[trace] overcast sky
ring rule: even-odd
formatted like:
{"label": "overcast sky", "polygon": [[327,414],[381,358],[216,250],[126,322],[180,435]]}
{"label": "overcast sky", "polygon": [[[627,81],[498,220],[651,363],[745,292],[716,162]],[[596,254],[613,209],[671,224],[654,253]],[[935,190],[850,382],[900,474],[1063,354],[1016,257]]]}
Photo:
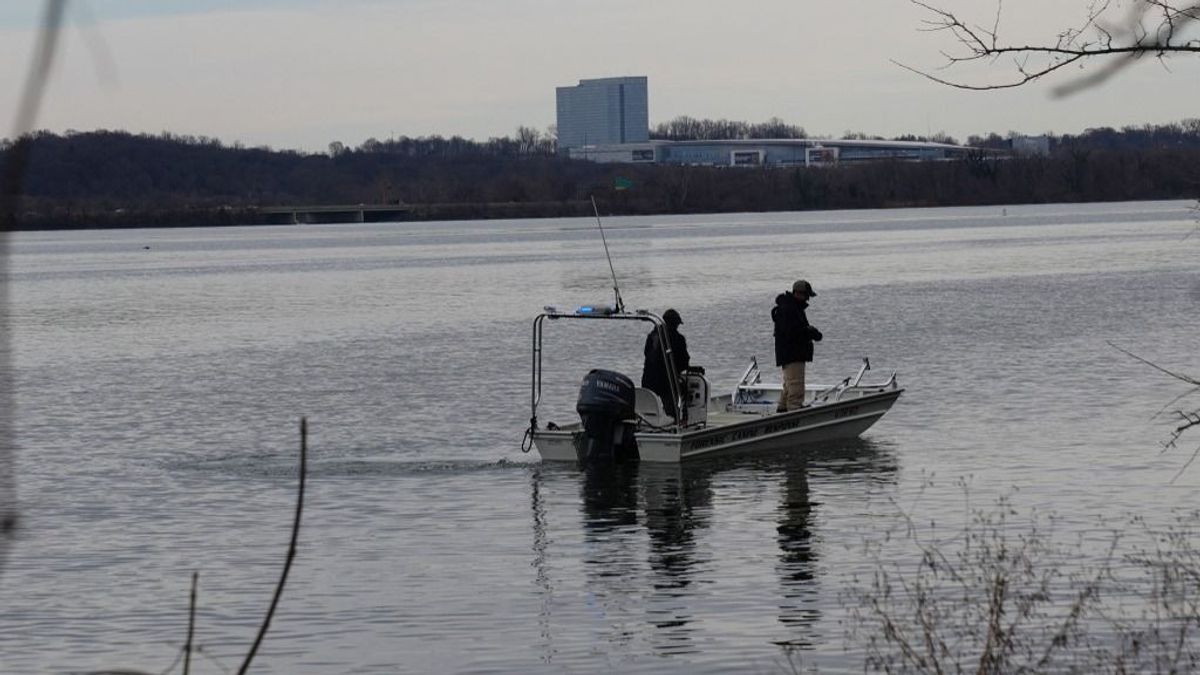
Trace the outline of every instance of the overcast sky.
{"label": "overcast sky", "polygon": [[[962,141],[970,134],[1007,131],[1073,133],[1089,127],[1169,122],[1200,115],[1200,57],[1178,57],[1163,65],[1150,58],[1103,86],[1066,99],[1051,99],[1048,85],[981,93],[949,89],[899,68],[891,60],[933,70],[944,63],[939,51],[954,48],[946,36],[919,31],[926,12],[904,0],[173,0],[70,0],[59,58],[36,126],[54,131],[107,129],[204,135],[248,145],[321,151],[333,140],[354,146],[371,137],[455,135],[478,139],[513,134],[518,124],[544,129],[555,122],[555,86],[573,85],[581,78],[648,75],[651,125],[682,115],[758,122],[774,116],[805,127],[811,135],[839,135],[850,130],[882,135],[948,133]],[[18,0],[0,8],[0,136],[11,135],[42,3]],[[1088,0],[1006,0],[1000,28],[1016,42],[1042,41],[1081,19]],[[943,4],[990,26],[996,9],[995,0],[946,0]],[[963,75],[976,83],[1010,72],[997,67]]]}

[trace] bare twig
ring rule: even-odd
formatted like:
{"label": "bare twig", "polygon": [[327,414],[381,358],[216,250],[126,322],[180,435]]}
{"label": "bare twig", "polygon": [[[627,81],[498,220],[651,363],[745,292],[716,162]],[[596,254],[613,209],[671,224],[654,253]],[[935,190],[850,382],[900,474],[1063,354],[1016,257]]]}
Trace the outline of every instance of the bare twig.
{"label": "bare twig", "polygon": [[203,649],[202,645],[196,648],[197,653],[207,659],[224,673],[232,673],[231,669],[226,666],[213,656]]}
{"label": "bare twig", "polygon": [[[17,206],[29,160],[29,139],[49,78],[67,2],[63,0],[47,0],[32,62],[18,106],[13,135],[15,140],[9,147],[0,166],[0,273],[7,262],[7,232],[14,228]],[[2,368],[0,374],[0,540],[9,537],[16,530],[18,519],[16,505],[11,453],[15,445],[13,437],[10,368]],[[247,671],[269,627],[295,557],[304,499],[307,457],[307,421],[302,417],[298,495],[289,548],[282,573],[269,608],[254,642],[238,673]],[[182,657],[184,675],[190,672],[192,651],[212,659],[198,646],[193,647],[196,594],[198,573],[193,573],[190,598],[187,640],[183,648],[166,672],[172,671]],[[6,326],[0,326],[0,359],[6,361],[10,358]],[[0,288],[0,309],[7,304],[7,288]],[[135,673],[140,671],[121,671],[127,673]]]}
{"label": "bare twig", "polygon": [[[1099,70],[1051,89],[1054,96],[1067,96],[1102,83],[1144,56],[1150,56],[1162,62],[1169,56],[1183,53],[1200,54],[1200,39],[1189,39],[1184,33],[1200,22],[1200,4],[1187,5],[1165,0],[1134,0],[1129,6],[1128,16],[1111,26],[1105,19],[1114,3],[1109,0],[1091,3],[1082,25],[1061,31],[1053,43],[1039,44],[1010,43],[1001,41],[999,31],[1002,6],[999,0],[991,30],[971,25],[954,12],[917,0],[909,0],[929,14],[930,18],[922,20],[922,31],[949,33],[962,50],[958,53],[941,52],[946,61],[941,70],[972,62],[995,62],[1002,58],[1011,58],[1016,76],[1004,82],[979,84],[933,75],[929,71],[893,61],[896,65],[938,83],[956,88],[979,91],[1019,87],[1051,74],[1073,64],[1112,57]],[[1146,28],[1147,22],[1157,22],[1151,30]]]}
{"label": "bare twig", "polygon": [[19,104],[15,127],[16,135],[19,136],[31,130],[39,109],[56,51],[66,0],[47,0],[34,55]]}
{"label": "bare twig", "polygon": [[301,443],[300,448],[300,463],[297,500],[294,519],[289,547],[284,567],[269,608],[253,644],[244,661],[238,671],[238,675],[245,675],[269,627],[272,618],[281,596],[292,564],[295,557],[303,507],[306,476],[307,448],[307,418],[302,418],[300,424]]}
{"label": "bare twig", "polygon": [[1180,374],[1166,369],[1117,345],[1110,341],[1106,342],[1110,346],[1132,358],[1174,378],[1195,386],[1200,386],[1200,380],[1187,375]]}
{"label": "bare twig", "polygon": [[6,154],[3,169],[0,175],[0,226],[5,230],[11,230],[14,223],[17,200],[20,195],[29,158],[29,145],[26,136],[33,128],[49,76],[58,41],[66,0],[48,0],[30,68],[19,103],[13,132],[14,142]]}
{"label": "bare twig", "polygon": [[[47,0],[32,62],[18,106],[14,131],[17,140],[4,155],[3,164],[0,168],[0,277],[6,273],[8,254],[8,233],[12,228],[28,162],[28,143],[21,140],[31,129],[41,102],[56,50],[66,0]],[[3,566],[4,543],[15,535],[19,520],[16,498],[15,464],[15,443],[13,423],[13,386],[8,326],[0,326],[0,373],[0,570]],[[0,285],[0,315],[7,317],[8,285]]]}
{"label": "bare twig", "polygon": [[194,622],[195,618],[196,595],[198,576],[198,572],[193,572],[191,589],[189,607],[189,612],[187,638],[183,649],[184,655],[183,675],[189,675],[190,671],[191,657],[193,649]]}
{"label": "bare twig", "polygon": [[[1157,364],[1120,347],[1110,341],[1109,345],[1118,351],[1162,373],[1191,385],[1195,388],[1176,397],[1152,417],[1157,417],[1172,405],[1185,397],[1200,391],[1200,379],[1172,371],[1162,367]],[[1164,450],[1175,448],[1179,439],[1191,429],[1200,425],[1200,411],[1194,410],[1174,410],[1174,414],[1179,419],[1179,423],[1172,431],[1169,437],[1163,444]],[[1200,446],[1197,447],[1172,479],[1172,483],[1180,477],[1183,473],[1200,455]]]}
{"label": "bare twig", "polygon": [[[1200,446],[1197,446],[1187,460],[1176,473],[1172,478],[1171,483],[1174,483],[1195,461],[1200,454]],[[1183,431],[1195,425],[1195,423],[1178,428],[1174,431],[1171,440],[1167,442],[1168,447],[1173,447]]]}
{"label": "bare twig", "polygon": [[1196,204],[1192,205],[1189,209],[1197,216],[1196,226],[1183,237],[1183,241],[1189,238],[1193,234],[1200,230],[1200,200],[1198,200]]}

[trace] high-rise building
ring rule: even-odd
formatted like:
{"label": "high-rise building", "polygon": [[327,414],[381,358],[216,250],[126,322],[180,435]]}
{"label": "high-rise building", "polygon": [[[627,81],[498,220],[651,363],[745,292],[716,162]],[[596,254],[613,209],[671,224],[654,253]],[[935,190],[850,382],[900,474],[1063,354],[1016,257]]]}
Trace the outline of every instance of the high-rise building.
{"label": "high-rise building", "polygon": [[562,153],[572,148],[595,145],[646,142],[649,136],[648,99],[647,76],[581,80],[577,86],[556,87],[558,147]]}

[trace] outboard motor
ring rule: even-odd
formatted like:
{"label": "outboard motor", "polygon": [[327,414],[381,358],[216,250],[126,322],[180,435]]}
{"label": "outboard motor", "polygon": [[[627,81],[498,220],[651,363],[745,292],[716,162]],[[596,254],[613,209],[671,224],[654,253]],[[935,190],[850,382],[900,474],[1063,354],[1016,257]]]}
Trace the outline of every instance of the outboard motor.
{"label": "outboard motor", "polygon": [[618,372],[593,368],[584,378],[577,402],[576,409],[581,418],[583,426],[582,444],[578,448],[579,461],[583,466],[606,465],[638,460],[638,452],[634,435],[635,427],[631,421],[635,418],[635,388],[631,379]]}

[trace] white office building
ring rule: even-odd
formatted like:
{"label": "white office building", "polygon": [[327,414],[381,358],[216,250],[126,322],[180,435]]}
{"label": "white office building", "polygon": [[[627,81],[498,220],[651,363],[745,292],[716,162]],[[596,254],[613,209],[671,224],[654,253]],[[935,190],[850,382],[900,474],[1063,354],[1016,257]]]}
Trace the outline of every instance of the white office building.
{"label": "white office building", "polygon": [[884,160],[921,161],[960,159],[973,150],[969,147],[929,142],[811,139],[737,139],[733,140],[703,140],[681,141],[654,140],[638,143],[595,145],[571,148],[567,152],[571,158],[588,160],[600,163],[632,163],[743,167],[811,167]]}
{"label": "white office building", "polygon": [[636,76],[581,80],[577,86],[556,87],[558,145],[560,152],[569,153],[571,149],[591,146],[647,142],[649,137],[648,96],[647,76]]}

